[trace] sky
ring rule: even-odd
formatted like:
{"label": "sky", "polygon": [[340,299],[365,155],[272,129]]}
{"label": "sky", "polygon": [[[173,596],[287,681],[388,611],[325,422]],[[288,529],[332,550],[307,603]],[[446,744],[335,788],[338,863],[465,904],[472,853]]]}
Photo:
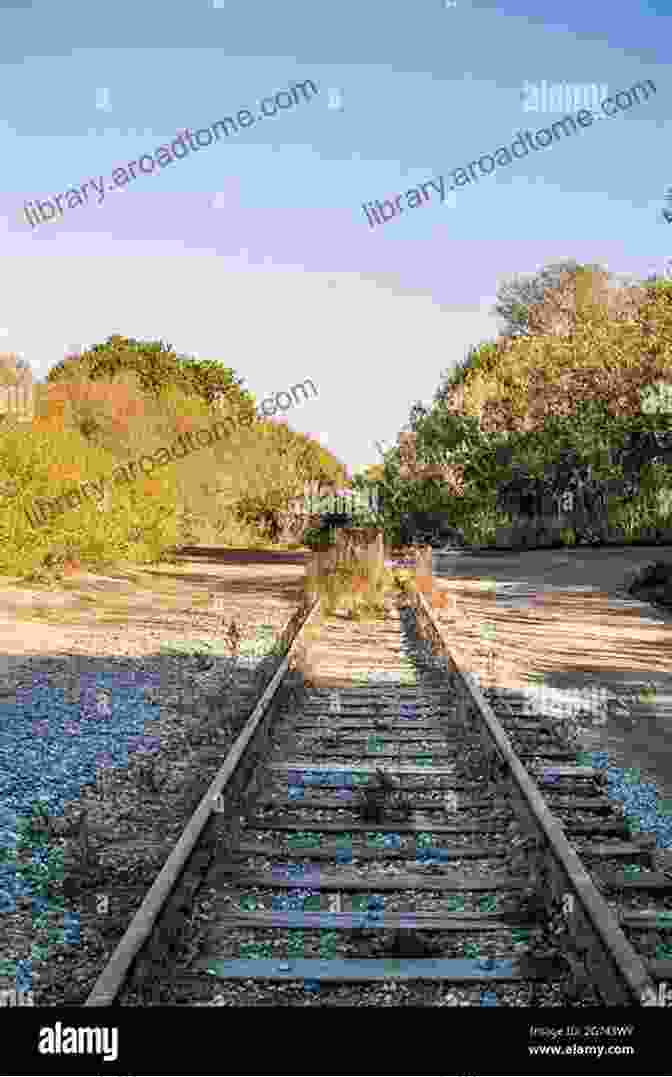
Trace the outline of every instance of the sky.
{"label": "sky", "polygon": [[[494,338],[501,326],[491,312],[500,283],[565,258],[601,264],[616,275],[639,279],[664,270],[671,255],[672,226],[661,216],[672,181],[671,101],[672,0],[618,4],[514,0],[496,4],[471,0],[343,0],[335,4],[290,0],[156,0],[55,4],[50,0],[0,0],[2,292],[0,348],[28,359],[37,381],[67,354],[102,342],[115,333],[144,340],[162,340],[181,353],[225,362],[260,400],[310,377],[319,393],[284,413],[290,427],[316,437],[352,471],[381,460],[376,444],[391,447],[416,401],[430,402],[444,372],[463,361],[470,347]],[[518,133],[547,127],[569,111],[542,112],[531,86],[606,87],[612,95],[650,78],[658,91],[647,99],[458,188],[441,202],[439,177],[512,143]],[[261,101],[309,79],[318,90],[256,121],[166,164],[131,179],[99,200],[91,182],[111,187],[116,169],[168,145],[184,130],[203,130],[245,108],[257,118]],[[88,198],[42,223],[30,224],[24,210],[89,181]],[[364,206],[394,198],[424,182],[429,198],[372,227]]]}

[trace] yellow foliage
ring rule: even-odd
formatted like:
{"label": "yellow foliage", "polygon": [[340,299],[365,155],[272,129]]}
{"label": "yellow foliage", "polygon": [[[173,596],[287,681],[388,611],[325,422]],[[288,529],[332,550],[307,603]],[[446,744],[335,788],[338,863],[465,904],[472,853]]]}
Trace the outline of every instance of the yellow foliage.
{"label": "yellow foliage", "polygon": [[80,481],[82,474],[81,469],[72,465],[60,464],[54,464],[49,467],[48,472],[49,480],[55,482],[72,483]]}
{"label": "yellow foliage", "polygon": [[522,432],[542,428],[546,417],[571,413],[581,401],[602,400],[612,415],[639,412],[642,390],[657,380],[672,378],[672,298],[662,292],[648,297],[634,317],[614,321],[600,306],[588,305],[586,313],[577,316],[574,330],[566,335],[552,334],[517,339],[495,350],[496,359],[466,370],[460,384],[446,390],[447,409],[478,418],[487,433],[511,430]]}
{"label": "yellow foliage", "polygon": [[[65,565],[131,558],[152,561],[185,540],[250,547],[264,538],[273,514],[283,512],[289,499],[302,491],[304,481],[343,483],[346,468],[315,440],[290,430],[285,422],[241,422],[238,410],[228,405],[215,409],[200,395],[192,395],[180,383],[154,395],[142,389],[137,373],[126,369],[113,376],[102,376],[102,367],[91,380],[76,362],[59,371],[59,377],[36,387],[36,417],[15,432],[5,423],[0,434],[0,469],[6,479],[4,486],[19,493],[0,494],[0,571],[15,575],[40,569],[45,557],[55,555]],[[175,461],[150,477],[137,472],[133,482],[114,484],[113,497],[100,501],[91,487],[81,489],[81,502],[60,496],[75,493],[79,484],[107,480],[129,461],[175,447]],[[209,447],[185,436],[230,417],[233,427]]]}

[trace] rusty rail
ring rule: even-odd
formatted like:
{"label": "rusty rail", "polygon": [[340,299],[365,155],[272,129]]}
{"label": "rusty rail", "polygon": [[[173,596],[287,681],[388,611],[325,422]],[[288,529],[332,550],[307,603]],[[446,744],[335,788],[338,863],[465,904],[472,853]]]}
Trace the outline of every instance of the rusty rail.
{"label": "rusty rail", "polygon": [[84,1004],[88,1007],[108,1006],[113,1003],[133,962],[150,935],[167,901],[186,865],[218,801],[237,784],[242,785],[246,776],[241,773],[249,770],[249,760],[259,728],[270,712],[271,706],[286,675],[295,662],[301,645],[304,631],[319,611],[319,603],[315,601],[299,608],[283,634],[284,642],[289,643],[288,634],[293,632],[293,637],[284,658],[263,693],[252,713],[192,816],[159,874],[154,882]]}
{"label": "rusty rail", "polygon": [[[506,766],[513,789],[514,810],[531,836],[539,840],[537,869],[544,883],[543,896],[549,913],[555,913],[560,906],[563,911],[575,975],[584,974],[596,987],[607,1005],[637,1005],[656,992],[656,986],[643,962],[626,938],[611,910],[599,892],[547,806],[538,788],[518,759],[509,739],[471,674],[461,671],[432,616],[426,600],[420,592],[411,592],[411,600],[416,612],[419,632],[446,663],[449,682],[458,695],[458,719],[467,726],[475,717],[480,724],[486,754]],[[441,677],[445,683],[445,669]]]}

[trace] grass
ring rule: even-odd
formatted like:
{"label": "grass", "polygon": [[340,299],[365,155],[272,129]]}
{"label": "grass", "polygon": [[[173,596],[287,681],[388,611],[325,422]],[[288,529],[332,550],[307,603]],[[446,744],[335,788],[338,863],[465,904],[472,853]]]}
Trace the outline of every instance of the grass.
{"label": "grass", "polygon": [[385,596],[395,587],[394,575],[385,567],[381,534],[371,542],[371,535],[358,535],[355,531],[345,530],[337,533],[336,544],[325,550],[315,550],[307,566],[303,583],[304,593],[309,598],[319,596],[323,615],[332,616],[342,610],[349,619],[359,621],[380,619],[386,616]]}
{"label": "grass", "polygon": [[[338,612],[344,612],[349,619],[359,621],[380,619],[386,616],[385,597],[396,590],[409,594],[422,593],[433,608],[450,608],[455,612],[455,602],[446,592],[436,588],[433,581],[432,547],[405,547],[402,560],[387,559],[382,544],[382,536],[374,543],[357,545],[356,534],[345,529],[337,539],[337,543],[324,551],[315,551],[306,569],[304,580],[304,593],[309,597],[318,595],[322,603],[322,614],[332,616]],[[354,544],[349,539],[349,535],[355,535]]]}

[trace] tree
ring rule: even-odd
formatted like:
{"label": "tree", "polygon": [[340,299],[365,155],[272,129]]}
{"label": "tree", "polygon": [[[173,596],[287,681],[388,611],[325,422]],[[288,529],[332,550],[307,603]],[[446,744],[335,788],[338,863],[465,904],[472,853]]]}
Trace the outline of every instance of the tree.
{"label": "tree", "polygon": [[543,477],[531,475],[527,469],[519,465],[512,466],[512,477],[498,485],[496,505],[499,510],[530,519],[561,511],[569,518],[578,538],[591,541],[597,538],[604,540],[606,535],[607,515],[608,482],[594,475],[592,465],[581,460],[578,453],[570,447],[560,450],[556,461],[546,465]]}
{"label": "tree", "polygon": [[645,291],[638,283],[620,278],[621,288],[609,287],[618,278],[598,265],[581,265],[572,259],[550,264],[538,273],[526,277],[516,276],[500,286],[493,312],[505,321],[504,336],[514,338],[538,335],[567,335],[572,332],[576,324],[577,315],[595,305],[605,309],[612,320],[619,320],[634,316],[645,295]]}
{"label": "tree", "polygon": [[244,379],[236,379],[234,371],[215,360],[203,360],[177,354],[170,345],[160,341],[151,342],[125,338],[117,334],[110,336],[104,344],[95,345],[79,355],[69,356],[53,367],[47,375],[47,383],[71,379],[82,371],[89,380],[111,379],[122,372],[129,371],[138,376],[142,391],[159,398],[168,390],[175,388],[201,399],[209,405],[224,402],[232,415],[253,419],[256,413],[252,396],[240,387]]}
{"label": "tree", "polygon": [[505,321],[503,335],[513,337],[532,335],[528,322],[530,309],[542,302],[548,289],[557,287],[568,273],[579,266],[573,258],[548,265],[537,274],[525,276],[515,275],[501,284],[497,291],[497,301],[493,308],[492,312]]}
{"label": "tree", "polygon": [[616,461],[622,466],[625,477],[633,491],[638,491],[640,474],[644,467],[654,462],[672,463],[672,439],[669,433],[665,434],[652,430],[634,430],[629,435],[624,445],[615,451],[614,456]]}
{"label": "tree", "polygon": [[[517,514],[535,515],[548,512],[563,498],[574,505],[575,530],[586,535],[603,531],[609,494],[621,496],[636,487],[640,468],[659,459],[667,462],[665,435],[672,432],[672,408],[665,410],[672,393],[659,383],[672,380],[672,288],[666,284],[611,287],[610,275],[596,267],[573,264],[539,304],[529,304],[528,332],[517,339],[501,337],[472,349],[462,367],[445,375],[429,408],[417,402],[410,412],[411,433],[405,433],[385,472],[394,488],[396,511],[448,511],[464,522],[475,513],[482,515],[506,504]],[[644,443],[644,430],[655,431],[655,438]],[[449,468],[454,468],[453,488],[448,485]],[[624,463],[625,479],[616,471]],[[639,430],[640,441],[630,439]]]}

